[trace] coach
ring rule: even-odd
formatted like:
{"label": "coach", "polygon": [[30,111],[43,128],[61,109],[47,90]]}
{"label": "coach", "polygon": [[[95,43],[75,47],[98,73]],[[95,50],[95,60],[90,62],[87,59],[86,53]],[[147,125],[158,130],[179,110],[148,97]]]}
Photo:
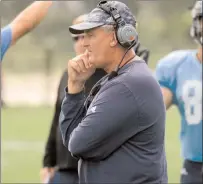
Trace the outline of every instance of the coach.
{"label": "coach", "polygon": [[[70,32],[74,34],[79,34],[85,32],[84,44],[87,49],[85,53],[72,59],[68,63],[68,70],[69,76],[64,100],[61,108],[60,121],[60,128],[64,144],[69,150],[73,156],[79,158],[78,169],[80,183],[167,183],[167,174],[164,139],[165,141],[165,108],[160,88],[153,75],[145,62],[135,54],[133,47],[138,41],[136,29],[136,20],[126,5],[120,2],[114,1],[104,1],[99,3],[97,7],[90,12],[85,22],[70,27]],[[103,78],[94,86],[87,99],[84,98],[84,85],[87,79],[94,73],[96,68],[102,68],[109,74]]]}

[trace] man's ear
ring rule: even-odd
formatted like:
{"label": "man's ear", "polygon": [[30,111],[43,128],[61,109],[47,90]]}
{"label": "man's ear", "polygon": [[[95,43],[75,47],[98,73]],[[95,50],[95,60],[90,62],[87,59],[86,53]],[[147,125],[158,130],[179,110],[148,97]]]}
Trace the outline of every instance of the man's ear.
{"label": "man's ear", "polygon": [[115,32],[114,32],[111,38],[110,45],[112,47],[116,46],[118,42],[116,36]]}

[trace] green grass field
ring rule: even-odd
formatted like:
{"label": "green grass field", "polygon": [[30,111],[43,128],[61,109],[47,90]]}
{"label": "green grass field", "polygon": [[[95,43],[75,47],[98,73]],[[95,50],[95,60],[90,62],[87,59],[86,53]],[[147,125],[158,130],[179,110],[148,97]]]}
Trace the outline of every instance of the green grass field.
{"label": "green grass field", "polygon": [[[1,177],[1,183],[39,183],[39,173],[42,163],[42,157],[44,149],[44,145],[48,134],[50,123],[52,118],[53,108],[40,107],[42,108],[8,108],[2,109],[1,114],[1,141],[2,145],[1,146]],[[169,183],[175,183],[179,182],[179,178],[181,165],[180,149],[179,134],[179,129],[180,125],[179,118],[176,108],[172,108],[167,114],[167,119],[166,150],[167,154],[168,166]]]}

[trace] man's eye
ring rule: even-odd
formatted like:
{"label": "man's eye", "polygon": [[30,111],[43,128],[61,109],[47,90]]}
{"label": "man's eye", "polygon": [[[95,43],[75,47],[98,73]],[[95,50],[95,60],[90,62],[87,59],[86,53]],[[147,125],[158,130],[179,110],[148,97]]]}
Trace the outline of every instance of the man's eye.
{"label": "man's eye", "polygon": [[92,37],[94,35],[92,34],[88,34],[89,37]]}

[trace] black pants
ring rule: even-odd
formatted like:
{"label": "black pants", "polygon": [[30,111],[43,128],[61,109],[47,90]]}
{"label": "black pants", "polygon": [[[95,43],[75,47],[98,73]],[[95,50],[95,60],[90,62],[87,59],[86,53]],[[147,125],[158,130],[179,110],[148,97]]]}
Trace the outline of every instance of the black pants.
{"label": "black pants", "polygon": [[181,174],[181,184],[185,184],[185,183],[189,184],[189,183],[193,184],[197,184],[201,183],[202,184],[202,180],[203,172],[202,174],[203,170],[202,170],[203,168],[202,163],[198,162],[194,162],[187,160],[185,160],[183,166]]}
{"label": "black pants", "polygon": [[72,170],[60,170],[56,171],[56,172],[54,176],[51,180],[50,182],[49,180],[49,184],[78,184],[78,173],[76,169],[76,171]]}

